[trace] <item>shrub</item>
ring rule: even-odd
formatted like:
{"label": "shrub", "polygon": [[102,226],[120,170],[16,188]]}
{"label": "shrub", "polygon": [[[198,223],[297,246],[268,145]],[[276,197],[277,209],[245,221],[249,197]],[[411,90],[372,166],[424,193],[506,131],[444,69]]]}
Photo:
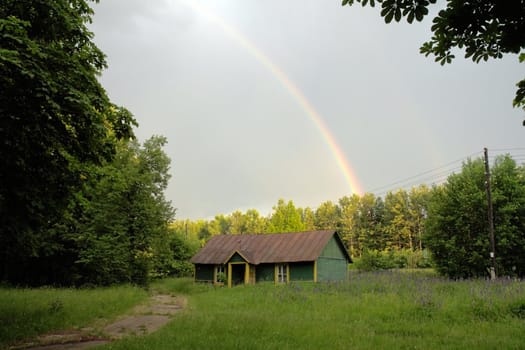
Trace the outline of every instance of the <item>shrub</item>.
{"label": "shrub", "polygon": [[404,249],[400,250],[386,250],[382,251],[374,250],[364,250],[362,256],[354,259],[354,267],[359,270],[366,271],[373,271],[397,268],[428,268],[432,266],[431,258],[429,253],[427,250],[419,251],[413,251],[409,249]]}

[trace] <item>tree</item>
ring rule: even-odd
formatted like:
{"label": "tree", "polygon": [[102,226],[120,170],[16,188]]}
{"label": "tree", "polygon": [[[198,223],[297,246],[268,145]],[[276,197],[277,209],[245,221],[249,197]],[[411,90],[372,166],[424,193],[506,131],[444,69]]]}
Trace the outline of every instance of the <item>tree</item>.
{"label": "tree", "polygon": [[286,203],[284,199],[279,199],[277,205],[273,207],[273,212],[269,221],[268,232],[273,233],[280,233],[302,231],[306,228],[303,222],[302,222],[300,210],[296,209],[295,205],[291,200]]}
{"label": "tree", "polygon": [[111,159],[115,151],[114,140],[120,138],[127,139],[133,136],[132,126],[136,124],[130,113],[111,104],[97,77],[106,65],[103,53],[92,42],[92,34],[85,25],[91,20],[92,11],[86,1],[80,0],[33,1],[25,0],[5,0],[0,3],[0,141],[0,155],[2,162],[0,169],[0,266],[3,279],[9,279],[13,276],[8,267],[36,255],[43,241],[40,232],[50,222],[61,216],[72,194],[81,186],[84,164],[89,163],[98,164]]}
{"label": "tree", "polygon": [[429,202],[431,193],[429,188],[425,185],[420,185],[422,186],[412,188],[409,193],[409,215],[412,226],[414,230],[413,235],[414,239],[415,247],[421,251],[423,250],[423,241],[425,221],[427,216],[428,208],[428,202]]}
{"label": "tree", "polygon": [[[447,0],[445,8],[441,9],[433,20],[433,24],[431,28],[433,34],[430,40],[422,45],[420,52],[427,56],[431,55],[435,56],[435,61],[443,64],[450,63],[455,56],[451,53],[454,48],[465,49],[465,58],[470,58],[476,63],[482,60],[486,61],[490,58],[502,58],[503,54],[519,54],[525,47],[525,0],[471,0],[467,1]],[[403,17],[411,24],[414,20],[421,21],[429,12],[429,8],[437,3],[437,0],[343,0],[341,4],[350,6],[356,3],[360,3],[364,6],[369,5],[374,7],[376,3],[381,4],[381,15],[387,24],[394,20],[398,23]],[[513,102],[514,106],[525,108],[525,79],[517,83],[518,89]],[[525,53],[521,53],[519,57],[520,62],[525,61]]]}
{"label": "tree", "polygon": [[365,193],[360,199],[359,203],[355,211],[353,220],[354,224],[354,237],[353,239],[356,255],[360,255],[366,249],[383,250],[386,246],[385,238],[383,234],[383,229],[384,203],[381,197],[377,197],[373,194],[369,193]]}
{"label": "tree", "polygon": [[492,194],[494,213],[494,217],[496,249],[496,264],[500,275],[520,276],[521,277],[525,276],[525,166],[518,167],[515,161],[508,156],[496,158],[492,173],[493,189]]}
{"label": "tree", "polygon": [[247,233],[262,233],[266,231],[267,221],[264,217],[262,217],[256,209],[248,209],[244,215],[245,219],[245,229]]}
{"label": "tree", "polygon": [[220,214],[215,216],[214,220],[212,220],[209,224],[209,228],[210,236],[220,234],[227,234],[231,233],[230,230],[231,222],[230,218],[222,214]]}
{"label": "tree", "polygon": [[355,228],[356,224],[357,215],[356,214],[359,206],[360,200],[360,195],[354,194],[350,197],[346,196],[339,199],[339,205],[341,213],[341,230],[340,232],[342,239],[346,244],[349,250],[351,255],[357,255],[356,246]]}
{"label": "tree", "polygon": [[[489,239],[484,167],[483,161],[480,159],[464,163],[461,173],[451,175],[443,186],[434,188],[429,206],[425,237],[425,241],[432,252],[438,270],[449,277],[460,278],[487,276],[490,264],[489,257]],[[493,169],[492,181],[497,271],[500,274],[525,276],[525,210],[525,179],[523,175],[523,167],[517,167],[514,161],[507,156],[496,160]]]}
{"label": "tree", "polygon": [[168,224],[175,215],[170,203],[164,197],[164,191],[168,184],[170,160],[162,150],[166,142],[166,138],[157,136],[149,139],[141,147],[136,141],[120,143],[117,155],[114,161],[101,168],[98,178],[93,179],[93,183],[85,194],[89,201],[78,228],[79,235],[74,238],[79,247],[77,265],[78,265],[82,282],[105,284],[128,282],[146,284],[153,268],[154,256],[159,253],[154,249],[160,240],[168,240]]}
{"label": "tree", "polygon": [[153,257],[153,265],[151,273],[154,278],[172,276],[181,277],[190,276],[193,272],[193,266],[189,260],[196,252],[200,245],[198,240],[189,238],[183,233],[175,230],[170,226],[168,233],[160,237],[155,237],[152,246],[155,253]]}
{"label": "tree", "polygon": [[414,243],[413,226],[414,222],[410,220],[409,209],[409,198],[408,194],[405,190],[401,189],[395,192],[388,192],[384,201],[384,224],[382,229],[386,236],[387,237],[386,242],[387,247],[397,249],[407,248],[412,249],[414,248]]}
{"label": "tree", "polygon": [[322,230],[331,229],[335,230],[338,229],[340,222],[340,211],[337,205],[330,201],[326,201],[321,204],[317,209],[315,213],[315,225],[317,229]]}
{"label": "tree", "polygon": [[301,215],[301,219],[304,225],[304,229],[308,231],[311,231],[316,229],[315,222],[315,214],[311,208],[307,207],[303,209],[299,207],[299,210]]}

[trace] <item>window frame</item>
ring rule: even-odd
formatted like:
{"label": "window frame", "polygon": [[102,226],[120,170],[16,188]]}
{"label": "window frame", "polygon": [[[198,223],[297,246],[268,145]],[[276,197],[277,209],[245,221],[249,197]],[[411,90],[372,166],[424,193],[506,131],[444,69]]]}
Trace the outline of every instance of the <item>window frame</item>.
{"label": "window frame", "polygon": [[289,265],[286,263],[278,263],[280,264],[276,264],[275,273],[275,279],[276,283],[282,284],[290,282],[289,281]]}
{"label": "window frame", "polygon": [[[226,283],[227,281],[226,266],[223,264],[218,264],[220,265],[215,265],[214,274],[214,283]],[[224,280],[220,282],[218,278],[220,273],[223,273],[224,275]]]}

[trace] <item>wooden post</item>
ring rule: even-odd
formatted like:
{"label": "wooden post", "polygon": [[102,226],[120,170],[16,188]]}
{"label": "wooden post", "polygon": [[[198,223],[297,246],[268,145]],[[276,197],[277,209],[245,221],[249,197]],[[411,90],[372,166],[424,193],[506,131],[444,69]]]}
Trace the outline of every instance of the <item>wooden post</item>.
{"label": "wooden post", "polygon": [[245,284],[249,284],[250,283],[249,278],[250,268],[248,263],[245,263]]}
{"label": "wooden post", "polygon": [[228,288],[231,288],[232,286],[232,264],[230,263],[228,263],[228,274],[227,278],[228,282]]}
{"label": "wooden post", "polygon": [[491,185],[489,164],[488,155],[488,149],[484,147],[484,160],[485,166],[486,186],[488,206],[488,218],[490,245],[490,259],[491,263],[490,270],[490,276],[491,280],[496,280],[495,257],[495,245],[494,232],[493,213],[493,209],[491,193]]}

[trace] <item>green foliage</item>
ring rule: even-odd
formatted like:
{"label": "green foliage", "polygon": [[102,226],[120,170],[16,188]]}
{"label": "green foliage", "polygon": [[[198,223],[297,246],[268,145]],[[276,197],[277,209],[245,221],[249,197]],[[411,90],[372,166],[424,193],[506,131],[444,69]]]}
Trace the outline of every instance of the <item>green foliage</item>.
{"label": "green foliage", "polygon": [[419,250],[414,251],[410,249],[377,251],[365,249],[360,257],[354,259],[354,268],[363,271],[372,271],[407,268],[411,269],[432,267],[432,263],[430,253],[426,250],[421,251]]}
{"label": "green foliage", "polygon": [[[490,58],[502,58],[504,53],[519,54],[525,47],[525,4],[523,0],[488,0],[460,1],[448,0],[445,5],[433,19],[431,29],[433,34],[430,40],[422,45],[420,52],[426,56],[433,55],[439,64],[451,63],[455,57],[452,52],[454,48],[465,49],[465,58],[470,58],[475,62],[486,61]],[[404,17],[409,24],[415,20],[420,21],[429,13],[428,9],[438,1],[434,0],[418,0],[414,1],[394,0],[355,0],[355,2],[374,7],[376,2],[381,4],[381,15],[387,24],[394,19],[397,23]],[[525,107],[525,80],[518,82],[518,89],[513,104],[518,107]],[[342,5],[353,5],[354,0],[343,0]],[[523,60],[523,52],[519,57],[521,63]],[[438,6],[444,6],[439,2]]]}
{"label": "green foliage", "polygon": [[304,223],[302,222],[301,213],[295,206],[292,200],[287,202],[283,199],[279,199],[277,206],[273,206],[273,213],[269,221],[268,228],[268,233],[274,233],[297,232],[304,231],[305,227]]}
{"label": "green foliage", "polygon": [[312,209],[308,207],[306,208],[299,208],[298,210],[300,211],[301,215],[301,219],[305,227],[306,232],[307,231],[311,231],[316,229],[316,222],[315,224],[316,219],[316,215]]}
{"label": "green foliage", "polygon": [[164,250],[155,249],[156,253],[154,257],[154,264],[153,273],[155,277],[164,277],[171,276],[184,277],[193,275],[194,266],[188,261],[196,252],[200,246],[198,241],[189,239],[179,232],[178,232],[170,228],[168,235],[162,238],[160,243],[167,243]]}
{"label": "green foliage", "polygon": [[153,269],[154,257],[162,253],[160,242],[168,236],[168,222],[172,219],[174,212],[169,202],[165,200],[163,192],[167,185],[170,160],[162,150],[167,140],[163,137],[151,137],[141,148],[136,141],[120,144],[115,160],[102,168],[85,194],[90,197],[89,204],[84,212],[78,228],[79,235],[74,238],[80,249],[77,263],[82,276],[82,281],[87,283],[106,284],[129,282],[146,285]]}
{"label": "green foliage", "polygon": [[[141,146],[135,141],[116,143],[116,154],[114,159],[99,166],[86,166],[82,167],[83,186],[74,194],[61,218],[49,219],[49,226],[40,231],[40,235],[45,241],[38,250],[38,255],[15,267],[19,273],[16,282],[27,285],[40,285],[44,284],[61,285],[108,285],[125,282],[146,285],[152,277],[170,274],[173,269],[172,264],[175,257],[172,250],[177,244],[170,241],[171,237],[168,230],[168,223],[172,220],[174,213],[170,203],[164,198],[163,192],[167,185],[170,160],[162,150],[166,140],[162,137],[152,137]],[[189,259],[188,254],[182,259]]]}
{"label": "green foliage", "polygon": [[82,185],[82,164],[88,163],[99,164],[113,157],[115,138],[129,138],[133,136],[132,126],[136,124],[130,113],[111,104],[97,77],[106,65],[103,53],[92,43],[92,34],[86,27],[93,13],[85,0],[34,1],[24,0],[7,0],[0,3],[0,140],[0,156],[2,163],[0,170],[0,278],[9,280],[18,279],[17,267],[38,256],[48,238],[40,233],[50,222],[61,216],[73,193]]}
{"label": "green foliage", "polygon": [[363,271],[372,271],[392,269],[392,268],[396,267],[393,261],[388,256],[376,250],[371,250],[365,249],[360,257],[361,258],[356,259],[354,263],[356,268]]}
{"label": "green foliage", "polygon": [[[383,234],[384,203],[381,198],[369,193],[365,193],[360,199],[353,213],[353,226],[347,229],[353,237],[349,238],[352,240],[352,254],[359,255],[366,249],[372,249],[381,250],[386,248],[385,244],[386,240]],[[345,240],[349,240],[348,236]]]}
{"label": "green foliage", "polygon": [[[489,237],[487,225],[487,203],[485,185],[484,162],[480,159],[464,163],[461,173],[451,175],[443,186],[434,189],[428,213],[426,243],[431,250],[438,270],[451,278],[463,278],[477,276],[486,276],[489,265]],[[525,275],[525,215],[524,209],[525,201],[525,179],[523,175],[523,168],[518,168],[515,162],[508,157],[498,158],[493,168],[492,186],[494,213],[497,270],[500,275],[521,276]]]}
{"label": "green foliage", "polygon": [[259,214],[258,210],[252,209],[248,209],[244,215],[245,225],[245,231],[243,232],[250,233],[258,233],[265,232],[267,224],[267,220]]}
{"label": "green foliage", "polygon": [[339,207],[331,201],[326,201],[328,202],[321,203],[315,212],[314,220],[316,229],[337,229],[340,225],[340,218],[341,216]]}

